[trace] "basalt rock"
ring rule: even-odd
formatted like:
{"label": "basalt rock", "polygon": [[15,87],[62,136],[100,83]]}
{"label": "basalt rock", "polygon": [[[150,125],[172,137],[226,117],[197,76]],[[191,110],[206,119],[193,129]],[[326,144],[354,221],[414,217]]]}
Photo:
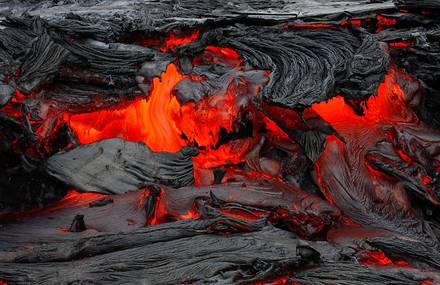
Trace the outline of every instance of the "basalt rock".
{"label": "basalt rock", "polygon": [[147,183],[160,183],[176,188],[194,184],[192,155],[198,154],[196,150],[188,147],[176,153],[152,152],[144,143],[135,143],[118,139],[108,139],[86,145],[82,145],[66,152],[53,155],[47,160],[47,172],[52,176],[81,191],[113,194],[131,191],[143,188]]}

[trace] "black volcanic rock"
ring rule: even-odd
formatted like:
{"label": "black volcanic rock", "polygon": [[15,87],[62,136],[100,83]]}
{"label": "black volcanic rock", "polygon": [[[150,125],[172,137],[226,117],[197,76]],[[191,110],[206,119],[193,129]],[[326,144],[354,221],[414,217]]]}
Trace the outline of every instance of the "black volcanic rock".
{"label": "black volcanic rock", "polygon": [[115,138],[99,141],[91,144],[79,146],[66,152],[55,154],[47,160],[47,170],[50,175],[74,187],[79,191],[115,194],[136,190],[144,187],[149,183],[159,183],[177,188],[194,184],[192,156],[198,152],[194,149],[187,146],[177,153],[153,152],[143,143],[135,143]]}

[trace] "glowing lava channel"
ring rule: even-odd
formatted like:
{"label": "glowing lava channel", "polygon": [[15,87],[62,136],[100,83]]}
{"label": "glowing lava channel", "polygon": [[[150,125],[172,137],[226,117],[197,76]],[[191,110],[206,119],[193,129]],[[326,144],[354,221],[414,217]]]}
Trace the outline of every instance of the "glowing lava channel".
{"label": "glowing lava channel", "polygon": [[174,119],[180,113],[180,104],[177,100],[171,93],[174,86],[185,77],[177,69],[177,67],[172,62],[162,74],[161,78],[153,78],[151,95],[146,99],[141,99],[131,102],[128,105],[111,109],[101,110],[89,113],[77,114],[66,114],[64,119],[69,122],[71,126],[78,138],[80,143],[85,144],[91,143],[99,140],[117,137],[132,141],[142,141],[154,151],[162,151],[175,152],[181,149],[186,143],[180,136],[180,132],[177,128]]}
{"label": "glowing lava channel", "polygon": [[[214,161],[214,165],[221,164],[225,161],[240,162],[241,154],[248,148],[242,147],[237,148],[233,145],[223,145],[218,149],[214,149],[219,137],[221,127],[229,132],[233,130],[233,123],[240,110],[236,105],[236,95],[241,90],[232,84],[227,88],[226,92],[200,100],[197,104],[191,102],[182,106],[172,92],[173,88],[183,79],[189,76],[180,73],[175,64],[171,63],[159,78],[153,78],[151,91],[149,97],[120,104],[116,107],[87,113],[77,114],[65,113],[64,118],[74,131],[80,143],[89,144],[99,140],[118,137],[126,140],[145,143],[154,151],[160,151],[175,152],[180,150],[183,146],[194,143],[203,148],[202,154],[198,158],[201,164],[205,165],[207,160]],[[238,69],[241,61],[235,51],[229,48],[213,47],[207,47],[204,55],[211,56],[213,61],[222,60]],[[191,80],[203,80],[198,78]]]}

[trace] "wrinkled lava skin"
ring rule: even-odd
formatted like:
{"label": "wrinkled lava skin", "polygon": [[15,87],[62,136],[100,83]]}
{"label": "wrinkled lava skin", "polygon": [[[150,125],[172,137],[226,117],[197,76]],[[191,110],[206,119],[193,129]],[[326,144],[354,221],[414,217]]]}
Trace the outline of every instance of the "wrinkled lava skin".
{"label": "wrinkled lava skin", "polygon": [[93,4],[85,0],[63,3],[47,1],[40,3],[9,3],[3,8],[8,14],[0,20],[0,186],[0,284],[65,284],[89,282],[95,284],[328,284],[440,284],[440,221],[438,214],[440,187],[440,118],[437,111],[440,104],[440,64],[439,1],[372,1],[368,4],[347,0],[342,11],[340,1],[266,1],[246,0],[200,2],[189,0],[174,2],[100,0]]}

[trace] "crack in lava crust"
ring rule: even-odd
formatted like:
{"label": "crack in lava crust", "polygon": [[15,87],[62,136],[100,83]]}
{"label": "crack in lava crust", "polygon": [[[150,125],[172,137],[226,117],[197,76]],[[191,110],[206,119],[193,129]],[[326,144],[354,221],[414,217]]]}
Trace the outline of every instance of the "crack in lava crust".
{"label": "crack in lava crust", "polygon": [[[345,143],[333,136],[326,137],[327,145],[320,159],[315,165],[316,173],[319,183],[327,199],[355,221],[361,224],[390,230],[415,240],[422,240],[438,249],[439,243],[430,226],[411,208],[410,198],[406,191],[411,185],[396,179],[387,171],[373,167],[366,158],[382,142],[390,140],[389,136],[390,129],[398,133],[414,129],[421,133],[426,132],[427,127],[422,124],[408,105],[406,91],[398,82],[405,82],[401,78],[409,79],[392,65],[384,81],[379,88],[377,97],[370,97],[365,104],[365,116],[357,116],[342,97],[335,97],[326,102],[313,105],[312,109],[333,126],[336,131],[344,138]],[[430,141],[438,144],[439,138],[438,132],[430,129]],[[413,141],[417,140],[423,143],[423,139],[420,135],[411,137]],[[407,149],[407,155],[414,157],[414,153]],[[409,158],[405,157],[398,158],[404,160]]]}
{"label": "crack in lava crust", "polygon": [[[248,138],[236,140],[218,145],[222,130],[231,133],[238,129],[236,124],[244,110],[250,110],[252,97],[258,98],[259,84],[247,82],[245,72],[242,71],[242,61],[233,49],[213,46],[207,46],[201,56],[194,58],[194,65],[206,64],[210,65],[219,64],[227,64],[231,70],[226,76],[217,83],[221,88],[214,94],[200,98],[197,102],[181,102],[175,94],[177,85],[185,80],[203,85],[206,78],[192,74],[186,75],[182,74],[175,63],[170,63],[160,77],[153,77],[151,90],[149,97],[122,103],[116,107],[87,113],[76,114],[66,113],[64,119],[74,131],[81,144],[88,144],[101,140],[115,137],[136,142],[142,141],[154,151],[176,152],[186,145],[197,145],[200,150],[200,155],[195,158],[195,163],[203,167],[213,167],[227,163],[238,163],[245,160],[245,155],[251,148],[254,143],[254,139]],[[171,44],[167,42],[171,49],[180,42]],[[195,38],[190,36],[185,42]],[[264,77],[268,73],[260,72]]]}

